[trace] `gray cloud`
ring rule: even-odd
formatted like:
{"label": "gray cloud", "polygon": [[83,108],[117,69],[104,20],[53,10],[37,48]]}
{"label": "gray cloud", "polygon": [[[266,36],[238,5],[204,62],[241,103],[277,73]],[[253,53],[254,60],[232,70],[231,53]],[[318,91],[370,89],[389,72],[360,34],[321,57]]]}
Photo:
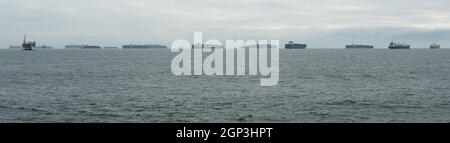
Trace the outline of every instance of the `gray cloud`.
{"label": "gray cloud", "polygon": [[175,39],[192,39],[195,31],[204,32],[204,37],[223,40],[230,39],[278,39],[283,41],[292,40],[309,43],[315,47],[339,47],[350,42],[359,43],[372,43],[376,45],[383,46],[391,40],[396,40],[408,42],[422,46],[435,41],[450,47],[449,39],[450,21],[450,1],[446,0],[346,0],[206,0],[187,1],[183,0],[38,0],[1,0],[0,5],[0,47],[20,44],[23,33],[30,33],[32,38],[40,43],[60,47],[66,44],[75,43],[96,44],[108,46],[117,46],[130,43],[160,43],[170,45]]}

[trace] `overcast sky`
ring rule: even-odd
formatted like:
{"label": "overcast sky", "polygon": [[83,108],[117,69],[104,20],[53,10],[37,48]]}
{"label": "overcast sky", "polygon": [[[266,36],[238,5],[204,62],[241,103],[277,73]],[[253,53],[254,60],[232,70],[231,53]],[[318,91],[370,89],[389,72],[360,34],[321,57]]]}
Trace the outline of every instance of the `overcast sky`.
{"label": "overcast sky", "polygon": [[345,44],[372,44],[379,48],[386,48],[388,43],[393,40],[413,44],[413,48],[425,48],[432,42],[438,42],[444,47],[450,47],[450,0],[444,0],[196,0],[192,1],[186,0],[0,0],[0,46],[5,49],[10,45],[20,45],[24,33],[29,33],[31,38],[41,44],[49,45],[60,48],[67,44],[94,44],[104,46],[119,46],[130,43],[139,44],[161,44],[170,45],[174,40],[181,39],[193,40],[193,32],[199,31],[204,33],[204,38],[212,38],[220,40],[243,39],[243,40],[254,39],[280,40],[284,42],[291,40],[296,42],[309,44],[311,48],[343,48]]}

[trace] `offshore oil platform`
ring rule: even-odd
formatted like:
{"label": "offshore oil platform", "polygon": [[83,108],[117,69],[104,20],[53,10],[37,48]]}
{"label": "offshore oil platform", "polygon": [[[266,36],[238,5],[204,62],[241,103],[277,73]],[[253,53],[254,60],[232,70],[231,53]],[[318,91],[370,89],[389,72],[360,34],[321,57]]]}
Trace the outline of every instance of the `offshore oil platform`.
{"label": "offshore oil platform", "polygon": [[32,51],[35,46],[36,48],[36,42],[32,41],[34,42],[27,42],[26,40],[27,36],[25,33],[24,39],[22,45],[22,51]]}

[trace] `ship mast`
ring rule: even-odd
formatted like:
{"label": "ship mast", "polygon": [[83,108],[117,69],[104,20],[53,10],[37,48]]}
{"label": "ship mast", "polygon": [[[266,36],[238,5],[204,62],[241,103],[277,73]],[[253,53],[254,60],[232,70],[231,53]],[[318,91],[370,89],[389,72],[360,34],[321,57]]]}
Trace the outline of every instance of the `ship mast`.
{"label": "ship mast", "polygon": [[25,48],[26,42],[26,36],[28,35],[24,34],[24,37],[22,47],[22,52]]}

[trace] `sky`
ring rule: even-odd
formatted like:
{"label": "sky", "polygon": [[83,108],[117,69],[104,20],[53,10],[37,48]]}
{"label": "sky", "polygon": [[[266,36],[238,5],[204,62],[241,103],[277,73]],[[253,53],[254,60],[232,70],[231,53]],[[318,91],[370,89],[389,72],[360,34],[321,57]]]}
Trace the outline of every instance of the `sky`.
{"label": "sky", "polygon": [[0,0],[0,48],[6,48],[11,45],[20,45],[26,32],[29,36],[30,40],[37,41],[38,45],[48,45],[61,48],[68,44],[85,44],[105,46],[120,46],[126,44],[162,44],[170,46],[174,40],[183,39],[193,41],[193,32],[203,32],[203,39],[232,40],[280,40],[283,44],[288,41],[308,44],[310,48],[342,48],[347,44],[371,44],[378,48],[386,48],[389,42],[394,41],[412,44],[412,48],[427,48],[433,41],[441,44],[443,48],[450,48],[450,0],[444,0],[195,0],[191,1],[185,0]]}

